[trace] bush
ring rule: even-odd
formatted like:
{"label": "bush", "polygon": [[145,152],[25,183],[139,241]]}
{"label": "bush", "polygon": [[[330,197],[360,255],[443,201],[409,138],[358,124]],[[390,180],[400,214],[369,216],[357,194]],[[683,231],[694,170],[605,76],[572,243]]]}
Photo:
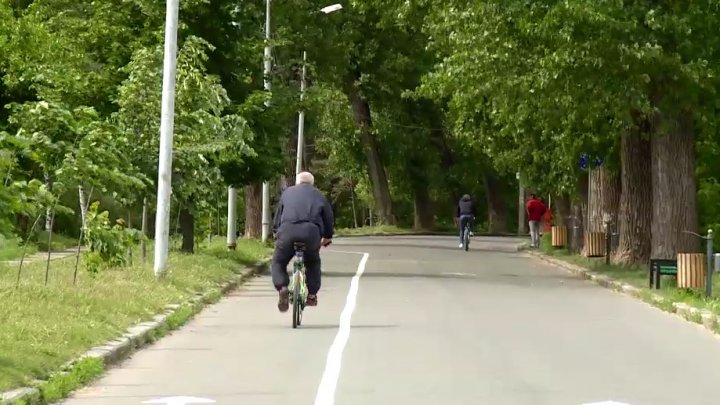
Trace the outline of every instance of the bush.
{"label": "bush", "polygon": [[89,208],[86,220],[85,243],[88,250],[85,254],[85,262],[90,273],[97,273],[100,269],[125,267],[128,262],[128,250],[137,245],[144,236],[140,231],[126,227],[123,219],[118,219],[115,224],[111,225],[108,211],[99,212],[99,202],[94,202]]}
{"label": "bush", "polygon": [[[51,243],[53,252],[62,251],[75,247],[77,247],[78,241],[77,239],[66,236],[60,233],[53,232]],[[33,240],[36,244],[39,251],[47,252],[49,250],[48,245],[48,236],[49,232],[43,230],[35,233]]]}

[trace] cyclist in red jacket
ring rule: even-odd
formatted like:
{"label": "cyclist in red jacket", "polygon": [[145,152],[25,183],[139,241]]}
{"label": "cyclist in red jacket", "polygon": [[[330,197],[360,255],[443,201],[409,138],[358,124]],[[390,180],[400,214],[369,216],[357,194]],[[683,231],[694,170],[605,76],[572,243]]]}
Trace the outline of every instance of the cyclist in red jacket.
{"label": "cyclist in red jacket", "polygon": [[533,247],[538,248],[540,247],[540,228],[542,217],[546,210],[546,206],[539,200],[535,194],[531,194],[531,198],[526,205],[526,209],[528,217],[532,243]]}

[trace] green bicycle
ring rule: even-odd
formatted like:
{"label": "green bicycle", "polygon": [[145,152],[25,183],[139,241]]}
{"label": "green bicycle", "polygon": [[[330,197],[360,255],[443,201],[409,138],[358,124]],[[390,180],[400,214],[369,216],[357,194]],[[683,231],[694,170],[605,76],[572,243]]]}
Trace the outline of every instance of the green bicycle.
{"label": "green bicycle", "polygon": [[293,271],[289,287],[291,294],[290,300],[293,308],[292,315],[292,327],[296,328],[301,324],[302,318],[302,313],[305,307],[308,294],[307,286],[305,280],[305,266],[304,261],[305,243],[294,242],[295,258],[293,265]]}

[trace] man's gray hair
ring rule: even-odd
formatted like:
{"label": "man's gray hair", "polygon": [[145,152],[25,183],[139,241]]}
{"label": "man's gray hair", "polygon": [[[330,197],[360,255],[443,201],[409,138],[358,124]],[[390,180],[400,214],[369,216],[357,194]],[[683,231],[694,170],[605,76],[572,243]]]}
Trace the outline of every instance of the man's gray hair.
{"label": "man's gray hair", "polygon": [[307,184],[314,185],[314,177],[311,173],[306,171],[307,172],[302,172],[297,175],[296,178],[296,184],[300,184],[303,183]]}

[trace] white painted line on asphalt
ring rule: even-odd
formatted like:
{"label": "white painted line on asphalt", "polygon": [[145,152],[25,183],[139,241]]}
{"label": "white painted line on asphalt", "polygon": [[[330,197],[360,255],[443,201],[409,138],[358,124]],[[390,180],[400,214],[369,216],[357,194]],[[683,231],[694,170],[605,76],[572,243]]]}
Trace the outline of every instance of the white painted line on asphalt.
{"label": "white painted line on asphalt", "polygon": [[478,275],[469,273],[451,272],[444,272],[440,274],[446,275],[459,276],[475,277]]}
{"label": "white painted line on asphalt", "polygon": [[629,404],[620,402],[612,401],[603,401],[601,402],[585,403],[581,405],[631,405]]}
{"label": "white painted line on asphalt", "polygon": [[356,274],[352,278],[344,309],[341,314],[338,331],[334,340],[329,350],[324,371],[318,389],[315,400],[314,405],[334,405],[335,393],[341,369],[341,365],[343,352],[349,338],[351,326],[351,317],[356,305],[356,301],[359,288],[359,280],[365,270],[365,267],[369,257],[369,253],[355,252],[343,252],[345,253],[362,254],[363,256],[357,268]]}
{"label": "white painted line on asphalt", "polygon": [[198,404],[204,404],[215,403],[215,401],[211,399],[194,397],[182,396],[176,396],[172,397],[167,397],[150,400],[142,402],[145,404],[158,404],[175,405]]}

